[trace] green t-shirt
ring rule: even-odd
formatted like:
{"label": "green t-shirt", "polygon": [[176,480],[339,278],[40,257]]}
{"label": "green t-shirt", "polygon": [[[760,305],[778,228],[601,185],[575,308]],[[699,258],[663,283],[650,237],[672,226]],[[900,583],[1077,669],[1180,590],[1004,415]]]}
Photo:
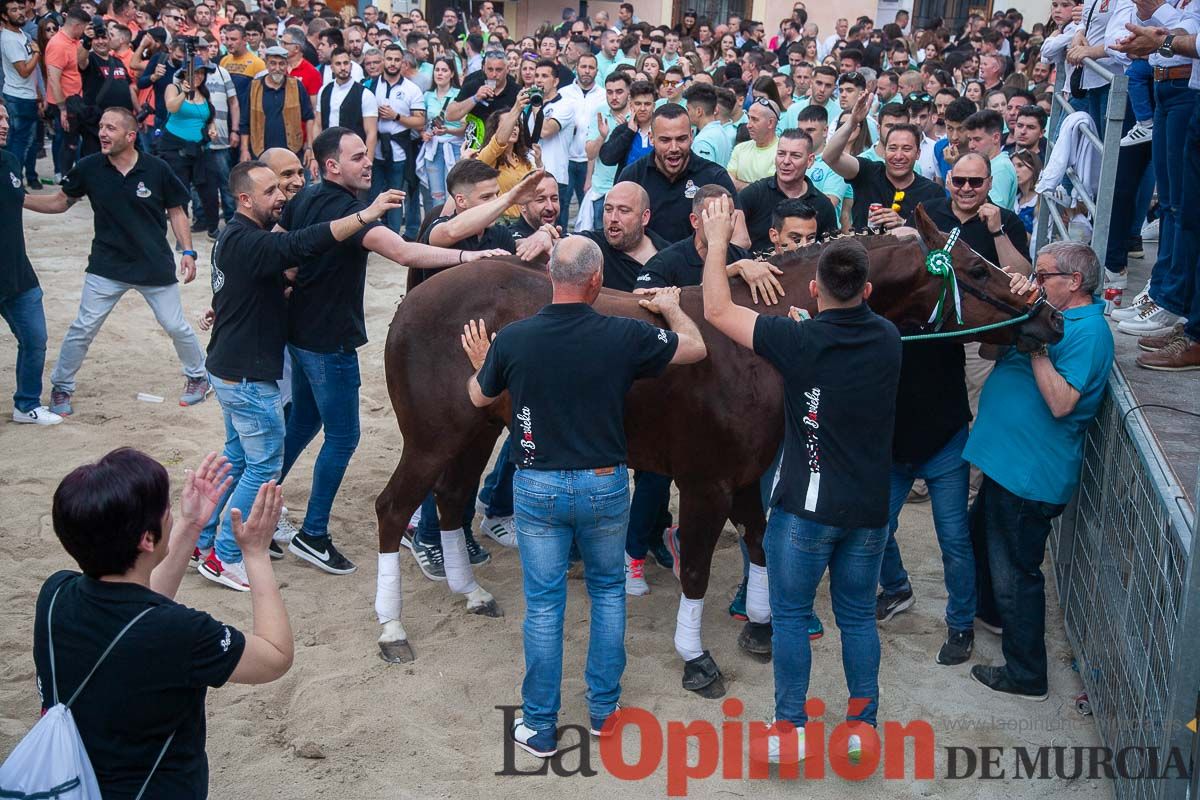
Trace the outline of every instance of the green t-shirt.
{"label": "green t-shirt", "polygon": [[729,139],[722,124],[718,121],[712,121],[696,134],[692,147],[692,151],[703,157],[720,165],[724,166],[729,163],[732,149],[729,145]]}
{"label": "green t-shirt", "polygon": [[992,185],[989,195],[991,202],[1000,207],[1015,212],[1019,191],[1018,181],[1015,169],[1008,154],[1002,150],[997,156],[991,159]]}
{"label": "green t-shirt", "polygon": [[778,143],[778,138],[774,138],[768,146],[759,148],[753,140],[738,144],[733,149],[727,169],[730,175],[743,183],[750,183],[769,176],[775,174],[775,160]]}

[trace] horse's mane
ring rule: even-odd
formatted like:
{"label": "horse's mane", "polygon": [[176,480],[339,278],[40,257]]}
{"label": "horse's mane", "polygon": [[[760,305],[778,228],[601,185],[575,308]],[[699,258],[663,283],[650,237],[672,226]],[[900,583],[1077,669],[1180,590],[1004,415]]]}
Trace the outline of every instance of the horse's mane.
{"label": "horse's mane", "polygon": [[882,233],[867,232],[843,234],[827,237],[817,242],[786,253],[778,253],[768,254],[773,263],[777,266],[782,267],[790,266],[819,256],[823,246],[829,242],[845,238],[852,238],[860,242],[868,251],[908,241],[908,238],[900,238],[890,233]]}

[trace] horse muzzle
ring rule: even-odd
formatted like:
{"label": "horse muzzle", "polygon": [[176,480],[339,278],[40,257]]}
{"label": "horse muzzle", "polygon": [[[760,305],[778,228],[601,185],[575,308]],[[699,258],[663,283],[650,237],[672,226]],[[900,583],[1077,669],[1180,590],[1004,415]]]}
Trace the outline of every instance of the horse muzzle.
{"label": "horse muzzle", "polygon": [[1028,353],[1038,350],[1045,345],[1056,344],[1062,339],[1064,331],[1063,314],[1046,300],[1044,293],[1041,293],[1028,309],[1029,318],[1018,326],[1015,344],[1019,352]]}

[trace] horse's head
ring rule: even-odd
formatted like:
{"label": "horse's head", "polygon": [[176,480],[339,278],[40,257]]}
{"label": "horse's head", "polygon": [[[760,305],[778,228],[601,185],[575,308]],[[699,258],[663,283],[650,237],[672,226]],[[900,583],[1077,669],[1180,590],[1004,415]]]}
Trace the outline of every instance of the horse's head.
{"label": "horse's head", "polygon": [[[961,304],[962,323],[957,322],[952,282],[928,270],[925,280],[936,287],[931,311],[937,309],[927,324],[928,331],[940,326],[943,331],[963,330],[1001,324],[1026,315],[1024,321],[972,335],[973,340],[994,344],[1015,345],[1025,353],[1062,340],[1063,331],[1062,314],[1047,302],[1042,294],[1023,297],[1010,293],[1008,274],[976,252],[959,237],[949,247],[949,266],[953,271]],[[918,205],[915,215],[915,224],[925,249],[933,253],[944,249],[950,237],[940,231],[922,207]],[[939,308],[935,299],[942,295],[941,286],[945,286],[945,299]]]}

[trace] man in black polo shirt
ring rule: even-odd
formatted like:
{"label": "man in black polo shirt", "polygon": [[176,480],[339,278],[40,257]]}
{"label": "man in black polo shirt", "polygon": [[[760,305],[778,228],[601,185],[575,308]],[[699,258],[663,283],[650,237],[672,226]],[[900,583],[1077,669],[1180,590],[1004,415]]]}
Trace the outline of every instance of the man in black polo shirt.
{"label": "man in black polo shirt", "polygon": [[603,285],[600,248],[581,237],[569,237],[556,246],[548,266],[553,286],[552,302],[533,317],[509,324],[490,343],[482,320],[464,326],[464,346],[476,372],[466,386],[475,406],[488,407],[507,390],[513,407],[510,428],[522,443],[510,453],[517,470],[514,489],[527,615],[524,627],[525,677],[523,687],[524,715],[516,720],[511,734],[519,747],[546,759],[557,753],[557,719],[560,705],[564,616],[569,549],[574,542],[582,553],[591,604],[591,632],[586,673],[591,730],[598,736],[618,703],[624,665],[625,602],[622,561],[625,527],[629,512],[623,401],[634,379],[659,375],[670,363],[689,364],[705,358],[706,350],[697,326],[678,307],[678,289],[666,289],[641,305],[662,315],[672,330],[660,329],[641,321],[599,315],[591,308]]}
{"label": "man in black polo shirt", "polygon": [[221,513],[226,504],[246,517],[261,485],[279,478],[283,463],[285,422],[280,389],[288,327],[285,269],[326,252],[403,202],[402,192],[384,192],[366,209],[330,223],[321,223],[288,233],[274,233],[270,230],[279,219],[287,198],[274,171],[261,161],[239,163],[231,172],[230,188],[239,209],[213,249],[211,279],[215,320],[209,345],[207,364],[212,385],[223,412],[227,437],[223,454],[231,466],[232,489],[224,495],[197,542],[194,557],[202,576],[236,591],[250,591],[241,551],[233,534],[231,513],[221,525]]}
{"label": "man in black polo shirt", "polygon": [[[617,181],[630,181],[641,185],[651,197],[651,217],[648,228],[669,241],[677,242],[692,236],[691,214],[692,202],[701,186],[716,184],[726,189],[732,196],[736,192],[732,179],[724,168],[705,159],[691,157],[691,126],[685,107],[668,102],[654,112],[652,120],[652,152],[626,167],[618,175]],[[734,240],[743,246],[749,245],[748,235],[743,241]]]}
{"label": "man in black polo shirt", "polygon": [[556,179],[554,187],[550,185],[555,176],[546,172],[537,183],[533,197],[520,206],[520,217],[508,226],[515,240],[531,236],[547,227],[558,232],[557,223],[560,210],[560,198],[556,193],[558,185]]}
{"label": "man in black polo shirt", "polygon": [[603,277],[604,287],[629,292],[635,291],[637,277],[646,263],[671,244],[647,227],[650,217],[650,199],[643,187],[631,182],[616,183],[603,198],[602,231],[590,231],[579,234],[600,246],[604,261]]}
{"label": "man in black polo shirt", "polygon": [[483,120],[496,111],[509,111],[515,104],[519,88],[516,82],[509,79],[506,59],[503,51],[493,50],[483,56],[483,68],[467,76],[458,92],[457,99],[446,108],[445,114],[447,121],[456,122],[471,114]]}
{"label": "man in black polo shirt", "polygon": [[[901,359],[900,336],[894,325],[869,310],[868,256],[862,245],[854,240],[833,241],[823,248],[810,289],[819,313],[811,320],[796,323],[786,316],[766,316],[732,303],[726,274],[725,247],[733,227],[732,205],[722,197],[702,217],[710,242],[703,284],[705,318],[724,334],[762,356],[781,373],[784,384],[785,427],[784,454],[765,537],[766,569],[751,565],[746,611],[752,624],[773,624],[776,719],[796,726],[800,753],[789,752],[777,735],[768,739],[768,759],[775,763],[804,759],[803,737],[811,662],[808,628],[817,586],[827,569],[842,646],[849,696],[865,703],[851,707],[848,721],[875,725],[878,702],[879,637],[872,609],[874,582],[886,542],[891,438]],[[850,755],[856,750],[856,735],[849,737]]]}
{"label": "man in black polo shirt", "polygon": [[[327,532],[332,505],[359,438],[359,373],[357,349],[367,341],[363,306],[367,258],[372,251],[394,262],[418,268],[443,267],[492,255],[444,249],[407,242],[385,226],[374,223],[320,256],[302,263],[289,307],[289,351],[292,357],[293,408],[287,423],[283,472],[285,478],[302,451],[323,427],[325,439],[314,466],[313,483],[304,524],[289,545],[290,552],[332,574],[347,574],[356,567],[335,548]],[[373,159],[359,136],[338,126],[322,132],[314,142],[314,153],[322,173],[321,183],[307,187],[288,203],[280,225],[287,231],[352,215],[365,209],[355,194],[369,189]]]}
{"label": "man in black polo shirt", "polygon": [[125,293],[133,288],[147,300],[158,322],[172,339],[187,381],[179,404],[186,406],[202,402],[210,390],[206,376],[203,351],[183,313],[172,250],[165,236],[168,219],[176,241],[184,247],[180,270],[186,284],[196,278],[195,253],[191,248],[191,234],[186,209],[190,194],[162,159],[135,150],[138,123],[127,109],[110,109],[101,116],[99,131],[101,152],[81,159],[63,181],[62,187],[44,210],[50,213],[64,212],[79,199],[87,195],[95,216],[95,231],[77,317],[64,338],[53,374],[51,411],[62,416],[72,414],[72,397],[76,388],[75,377],[101,325]]}
{"label": "man in black polo shirt", "polygon": [[796,128],[783,131],[778,140],[775,160],[776,174],[751,183],[738,194],[746,216],[746,222],[753,252],[759,253],[773,249],[769,234],[773,210],[778,204],[789,198],[801,199],[817,212],[817,237],[823,238],[839,231],[836,212],[832,204],[824,194],[806,178],[806,171],[814,160],[813,143],[810,135]]}
{"label": "man in black polo shirt", "polygon": [[908,223],[918,203],[930,201],[943,196],[943,191],[932,181],[915,173],[915,166],[919,158],[923,133],[914,125],[896,124],[889,130],[884,143],[883,163],[846,153],[848,145],[868,116],[872,95],[864,94],[854,105],[849,122],[841,127],[830,137],[822,155],[825,163],[853,186],[852,226],[859,230],[870,228],[888,230]]}

